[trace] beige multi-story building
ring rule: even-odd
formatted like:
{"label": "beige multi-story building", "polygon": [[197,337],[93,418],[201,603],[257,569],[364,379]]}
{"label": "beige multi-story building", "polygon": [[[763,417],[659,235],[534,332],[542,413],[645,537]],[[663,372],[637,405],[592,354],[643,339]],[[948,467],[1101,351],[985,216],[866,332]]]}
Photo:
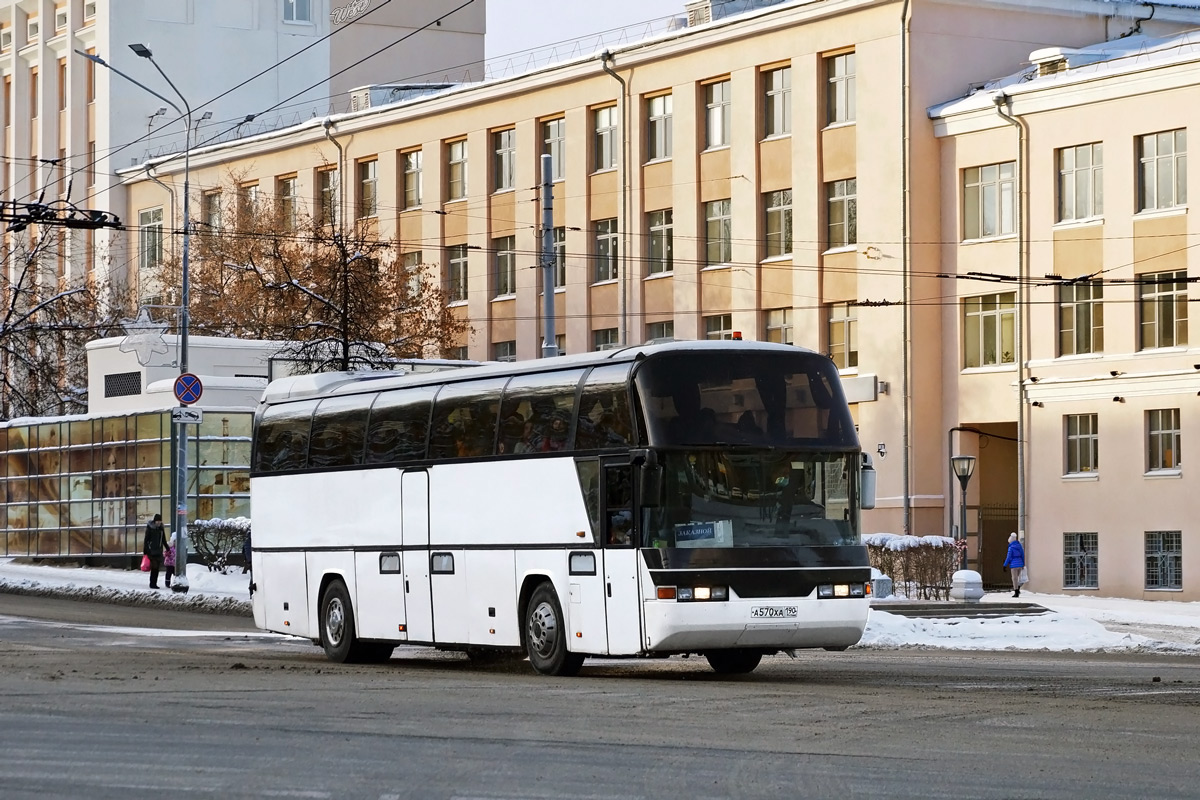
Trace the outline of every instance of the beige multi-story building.
{"label": "beige multi-story building", "polygon": [[[1051,348],[1052,306],[1020,305],[1041,291],[1014,278],[1052,271],[1049,221],[1018,264],[1018,237],[997,241],[987,226],[1000,201],[1030,196],[1010,180],[1018,135],[977,88],[1026,64],[1032,52],[1051,47],[1079,48],[1137,33],[1166,35],[1196,26],[1197,8],[1080,0],[824,0],[771,5],[520,75],[327,118],[191,153],[194,200],[221,189],[231,174],[265,200],[341,203],[343,219],[367,215],[446,290],[472,330],[453,355],[482,359],[536,358],[542,335],[538,248],[540,218],[538,162],[544,152],[553,159],[556,328],[568,353],[660,338],[742,337],[795,343],[829,353],[839,366],[865,449],[877,456],[879,507],[865,515],[867,529],[923,534],[952,532],[958,522],[958,487],[947,456],[963,453],[979,456],[968,494],[970,557],[990,581],[1002,580],[1003,541],[1011,529],[1028,536],[1035,588],[1058,590],[1062,534],[1077,528],[1047,508],[1065,496],[1061,470],[1048,477],[1047,452],[1058,471],[1064,435],[1047,429],[1049,379],[1021,394],[1016,363],[1027,360],[1026,378],[1087,367],[1059,365]],[[128,219],[171,207],[172,197],[139,169],[126,171]],[[960,114],[988,129],[948,135],[956,106],[928,115],[931,105],[967,95],[977,103]],[[1140,565],[1114,560],[1111,593],[1138,594]],[[989,330],[1002,337],[1024,325],[1026,354],[989,349]],[[178,188],[183,166],[176,159],[156,166],[160,181]],[[966,270],[996,273],[995,288],[957,281]],[[977,229],[961,230],[968,196],[979,198]],[[1127,496],[1130,506],[1143,505],[1141,486],[1185,486],[1150,477]],[[159,245],[142,231],[126,260]],[[1093,251],[1054,228],[1082,256]],[[691,3],[690,19],[706,17]]]}
{"label": "beige multi-story building", "polygon": [[[75,52],[97,56],[184,110],[189,103],[194,111],[192,141],[199,142],[283,126],[352,106],[351,88],[365,84],[446,82],[480,74],[484,53],[485,4],[482,0],[451,14],[457,2],[401,3],[374,6],[365,0],[0,0],[0,77],[3,81],[0,199],[22,202],[67,200],[79,207],[114,211],[127,224],[178,226],[178,217],[124,217],[125,189],[114,173],[158,154],[182,151],[187,141],[184,119],[159,98]],[[63,251],[60,275],[86,274],[98,268],[102,277],[126,278],[121,236],[103,231],[72,236]],[[130,50],[132,44],[144,44],[186,101],[180,98],[149,63]]]}

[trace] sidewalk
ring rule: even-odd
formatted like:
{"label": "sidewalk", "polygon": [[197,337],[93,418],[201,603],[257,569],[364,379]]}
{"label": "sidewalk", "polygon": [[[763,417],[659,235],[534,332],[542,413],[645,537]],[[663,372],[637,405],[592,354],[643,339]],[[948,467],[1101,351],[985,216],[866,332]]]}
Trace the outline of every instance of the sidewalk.
{"label": "sidewalk", "polygon": [[[1025,590],[1017,601],[1006,591],[985,594],[978,614],[944,618],[908,617],[886,611],[889,604],[901,608],[908,602],[902,599],[875,600],[860,647],[887,649],[911,647],[976,650],[1126,651],[1200,655],[1200,602],[1152,601],[1030,593]],[[26,564],[0,558],[0,592],[72,598],[125,605],[171,606],[190,611],[247,616],[252,615],[248,595],[249,576],[236,569],[226,575],[212,573],[200,565],[188,565],[189,594],[149,589],[147,574],[136,571]],[[1022,602],[1047,609],[1046,613],[1003,613],[1004,606]],[[1002,615],[994,616],[985,606],[993,604]]]}

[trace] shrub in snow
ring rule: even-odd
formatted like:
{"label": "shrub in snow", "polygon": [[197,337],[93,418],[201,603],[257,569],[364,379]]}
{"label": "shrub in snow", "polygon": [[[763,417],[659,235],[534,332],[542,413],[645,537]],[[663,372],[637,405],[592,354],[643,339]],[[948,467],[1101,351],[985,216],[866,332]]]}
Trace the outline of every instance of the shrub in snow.
{"label": "shrub in snow", "polygon": [[862,540],[868,551],[871,565],[893,579],[893,592],[912,599],[949,599],[953,576],[961,561],[961,544],[952,538],[943,536],[916,536],[879,533],[862,536]]}
{"label": "shrub in snow", "polygon": [[226,574],[230,566],[229,558],[232,553],[241,553],[244,539],[250,534],[250,519],[243,517],[227,519],[196,520],[188,523],[188,534],[190,549],[209,570]]}

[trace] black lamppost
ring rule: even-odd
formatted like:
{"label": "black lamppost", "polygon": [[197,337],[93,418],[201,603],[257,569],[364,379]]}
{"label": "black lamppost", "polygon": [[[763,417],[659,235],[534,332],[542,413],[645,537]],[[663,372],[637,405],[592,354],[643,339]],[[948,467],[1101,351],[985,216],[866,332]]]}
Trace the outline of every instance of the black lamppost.
{"label": "black lamppost", "polygon": [[967,511],[967,488],[975,466],[976,457],[967,455],[959,455],[951,457],[951,466],[961,485],[960,516],[960,535],[962,542],[961,570],[967,569],[966,527]]}

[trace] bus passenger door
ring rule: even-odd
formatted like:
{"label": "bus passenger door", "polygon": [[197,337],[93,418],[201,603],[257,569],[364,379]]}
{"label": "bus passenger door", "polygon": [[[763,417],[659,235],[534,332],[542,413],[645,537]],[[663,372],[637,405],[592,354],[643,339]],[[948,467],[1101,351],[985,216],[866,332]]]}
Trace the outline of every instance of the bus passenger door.
{"label": "bus passenger door", "polygon": [[634,468],[625,462],[603,464],[601,523],[604,548],[604,568],[608,645],[609,653],[615,655],[635,654],[642,650],[642,635],[641,604],[638,580],[638,532],[634,509]]}
{"label": "bus passenger door", "polygon": [[402,473],[401,484],[401,536],[404,549],[403,568],[408,641],[431,642],[433,638],[432,598],[430,580],[429,536],[429,476],[426,470],[410,470]]}

